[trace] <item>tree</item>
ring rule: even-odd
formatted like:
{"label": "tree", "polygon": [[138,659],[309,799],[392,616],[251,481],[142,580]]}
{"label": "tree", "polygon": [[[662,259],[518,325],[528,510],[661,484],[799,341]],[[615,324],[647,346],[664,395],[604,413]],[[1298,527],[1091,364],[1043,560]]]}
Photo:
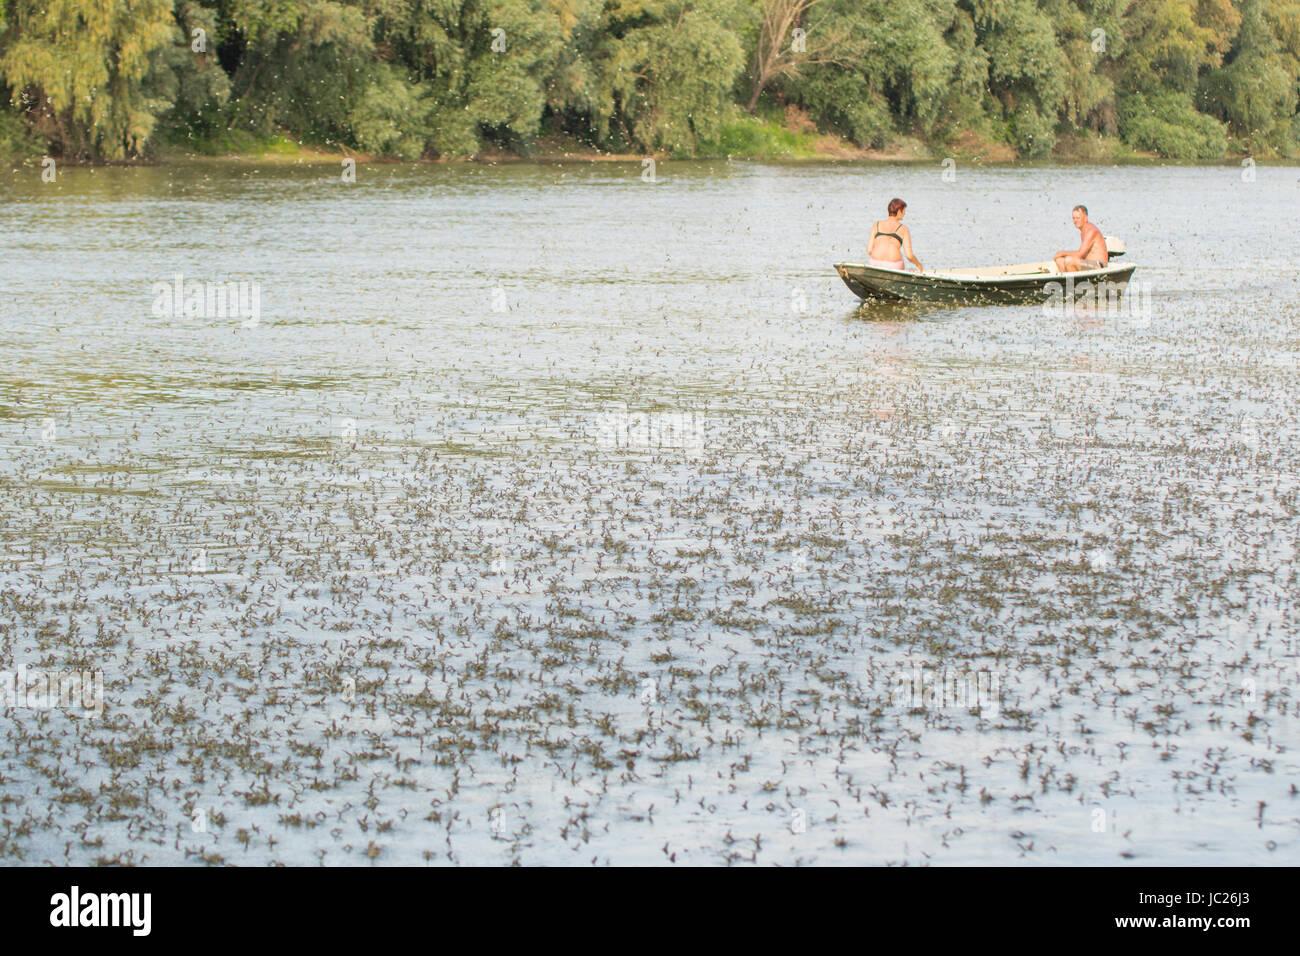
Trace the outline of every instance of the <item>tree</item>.
{"label": "tree", "polygon": [[1069,63],[1057,39],[1053,21],[1030,0],[1007,0],[996,5],[984,4],[983,19],[976,20],[980,43],[989,55],[989,90],[1000,105],[1002,116],[1008,123],[1010,136],[1017,149],[1028,155],[1044,155],[1054,145],[1056,128],[1060,114],[1065,106]]}
{"label": "tree", "polygon": [[[694,152],[701,139],[720,143],[723,126],[773,92],[805,109],[817,124],[876,148],[905,135],[936,145],[962,139],[1003,139],[1023,155],[1043,155],[1070,128],[1118,134],[1133,147],[1179,158],[1218,158],[1230,143],[1257,152],[1294,152],[1300,140],[1300,0],[0,0],[0,104],[0,153],[14,157],[43,149],[72,160],[127,159],[143,156],[152,141],[224,144],[231,129],[400,157],[477,155],[487,144],[527,154],[535,137],[556,130],[602,148]],[[194,30],[203,30],[205,50],[190,46]]]}
{"label": "tree", "polygon": [[164,132],[174,139],[202,139],[224,126],[223,109],[229,98],[229,81],[216,56],[221,34],[216,10],[181,0],[175,6],[175,26],[173,39],[154,50],[150,58],[150,65],[142,85],[146,98],[166,107],[159,117],[158,132]]}
{"label": "tree", "polygon": [[692,153],[697,137],[712,137],[733,108],[730,93],[744,65],[744,51],[732,23],[737,19],[739,7],[725,0],[608,0],[594,32],[596,43],[590,54],[596,87],[592,101],[593,119],[599,138],[606,139],[614,126],[622,142],[643,149],[662,149],[685,154]]}
{"label": "tree", "polygon": [[1128,41],[1125,73],[1123,84],[1124,92],[1151,91],[1159,89],[1175,90],[1189,94],[1194,94],[1202,69],[1218,66],[1231,46],[1240,24],[1240,15],[1228,0],[1142,0],[1132,6],[1124,26]]}
{"label": "tree", "polygon": [[1201,99],[1206,111],[1225,121],[1231,131],[1254,151],[1273,151],[1290,139],[1290,120],[1294,117],[1297,101],[1296,76],[1288,71],[1280,45],[1264,13],[1264,0],[1243,0],[1241,11],[1241,27],[1225,65],[1207,75],[1201,89]]}
{"label": "tree", "polygon": [[13,100],[57,155],[79,160],[98,156],[113,159],[139,156],[153,131],[157,118],[171,104],[147,97],[143,85],[154,51],[178,38],[170,0],[16,0],[10,3],[0,61],[0,78],[11,88]]}
{"label": "tree", "polygon": [[232,69],[228,126],[268,134],[283,130],[295,136],[334,143],[351,141],[350,117],[376,75],[372,23],[361,6],[336,0],[305,0],[299,4],[283,0],[236,0],[228,10],[241,52]]}
{"label": "tree", "polygon": [[[761,0],[758,11],[759,29],[753,60],[751,92],[746,108],[748,112],[753,113],[763,92],[775,80],[782,77],[798,76],[800,65],[845,64],[843,53],[846,37],[842,32],[829,36],[822,36],[823,31],[814,26],[804,27],[810,13],[825,0]],[[812,34],[812,50],[806,48]],[[796,29],[801,31],[796,40],[793,33]]]}
{"label": "tree", "polygon": [[581,70],[570,70],[560,82],[555,79],[566,31],[571,37],[583,14],[594,15],[594,9],[582,0],[487,0],[414,0],[407,6],[380,15],[376,33],[380,48],[390,50],[394,67],[401,66],[419,88],[429,149],[441,156],[470,156],[479,151],[485,138],[522,151],[537,131],[551,92],[560,106],[574,87],[583,88],[586,77]]}
{"label": "tree", "polygon": [[975,48],[969,15],[947,0],[828,0],[819,32],[845,38],[833,61],[807,66],[798,74],[781,78],[782,89],[818,119],[846,132],[853,140],[864,145],[883,146],[887,138],[904,125],[925,136],[966,104],[979,103],[987,73],[986,59]]}
{"label": "tree", "polygon": [[1228,0],[1146,0],[1132,7],[1124,25],[1127,42],[1119,99],[1120,133],[1127,143],[1177,159],[1212,158],[1221,155],[1226,147],[1226,133],[1221,122],[1197,110],[1194,99],[1203,73],[1220,66],[1240,26],[1240,13]]}

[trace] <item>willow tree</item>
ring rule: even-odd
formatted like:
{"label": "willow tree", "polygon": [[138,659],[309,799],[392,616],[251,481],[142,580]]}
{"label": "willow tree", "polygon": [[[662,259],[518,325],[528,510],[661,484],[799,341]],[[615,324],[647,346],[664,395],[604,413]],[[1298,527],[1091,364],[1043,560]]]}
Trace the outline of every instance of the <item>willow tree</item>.
{"label": "willow tree", "polygon": [[55,154],[74,159],[100,158],[119,159],[139,156],[153,131],[159,114],[172,104],[149,96],[143,85],[155,50],[176,39],[177,30],[170,0],[10,0],[0,56],[0,77],[12,92],[13,100]]}

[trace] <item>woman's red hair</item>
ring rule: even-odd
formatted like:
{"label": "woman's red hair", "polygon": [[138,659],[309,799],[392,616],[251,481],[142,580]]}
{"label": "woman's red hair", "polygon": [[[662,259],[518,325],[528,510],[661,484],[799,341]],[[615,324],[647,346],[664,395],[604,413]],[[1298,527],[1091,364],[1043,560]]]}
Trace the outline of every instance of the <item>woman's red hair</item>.
{"label": "woman's red hair", "polygon": [[898,212],[906,208],[908,204],[899,198],[893,198],[888,205],[888,210],[889,216],[893,217],[897,216]]}

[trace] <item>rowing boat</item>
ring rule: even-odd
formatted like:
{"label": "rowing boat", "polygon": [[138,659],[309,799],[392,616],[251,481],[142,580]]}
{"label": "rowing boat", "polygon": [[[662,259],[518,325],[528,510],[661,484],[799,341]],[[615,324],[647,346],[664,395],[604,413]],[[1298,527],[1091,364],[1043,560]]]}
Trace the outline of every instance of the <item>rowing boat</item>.
{"label": "rowing boat", "polygon": [[[1018,304],[1079,299],[1086,295],[1101,298],[1122,294],[1137,266],[1109,264],[1101,269],[1064,273],[1059,271],[1053,261],[918,273],[854,263],[838,263],[834,266],[842,280],[860,298],[951,304]],[[1113,259],[1124,254],[1123,243],[1107,236],[1108,255]]]}

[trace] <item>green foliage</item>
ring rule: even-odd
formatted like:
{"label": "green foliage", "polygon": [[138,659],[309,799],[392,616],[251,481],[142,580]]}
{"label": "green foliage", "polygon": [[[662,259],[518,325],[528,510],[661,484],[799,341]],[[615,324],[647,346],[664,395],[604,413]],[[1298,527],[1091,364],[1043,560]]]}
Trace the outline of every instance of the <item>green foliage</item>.
{"label": "green foliage", "polygon": [[1148,96],[1142,93],[1130,94],[1120,100],[1120,110],[1124,140],[1135,148],[1149,150],[1170,158],[1183,160],[1214,159],[1223,155],[1227,142],[1223,126],[1213,118],[1197,112],[1189,95],[1172,91],[1161,91]]}
{"label": "green foliage", "polygon": [[1258,152],[1268,152],[1291,139],[1291,119],[1295,114],[1297,100],[1296,77],[1293,66],[1282,56],[1282,47],[1265,17],[1263,0],[1244,0],[1242,7],[1242,23],[1229,62],[1221,69],[1213,71],[1204,78],[1201,88],[1206,111],[1224,120],[1238,140]]}
{"label": "green foliage", "polygon": [[[801,155],[815,150],[813,134],[741,114],[788,105],[864,147],[883,148],[902,139],[978,149],[996,138],[1027,157],[1102,139],[1180,159],[1220,157],[1228,144],[1262,154],[1293,152],[1300,123],[1300,0],[397,0],[0,0],[0,102],[0,149],[12,154],[39,147],[71,159],[133,159],[158,140],[190,149],[264,148],[278,137],[401,158],[474,156],[490,145],[527,154],[544,129],[608,150],[664,151],[677,155]],[[195,30],[202,30],[207,47],[195,49]]]}
{"label": "green foliage", "polygon": [[215,11],[189,3],[178,3],[175,12],[176,22],[171,39],[152,52],[148,71],[143,82],[143,88],[148,99],[161,107],[159,121],[168,140],[207,138],[223,124],[222,109],[229,97],[230,86],[228,77],[217,61],[216,48],[219,34]]}
{"label": "green foliage", "polygon": [[1052,0],[1043,4],[1044,12],[1054,25],[1057,41],[1061,48],[1064,66],[1062,112],[1066,124],[1076,130],[1086,129],[1113,134],[1118,127],[1115,112],[1116,73],[1115,64],[1123,58],[1127,40],[1123,28],[1123,14],[1128,6],[1127,0],[1098,0],[1082,5],[1066,0]]}
{"label": "green foliage", "polygon": [[220,129],[200,136],[184,129],[170,131],[165,145],[181,148],[186,152],[202,155],[219,156],[236,154],[242,156],[292,155],[302,150],[299,143],[281,134],[259,134],[240,129]]}
{"label": "green foliage", "polygon": [[262,0],[236,0],[233,22],[243,37],[253,38],[232,78],[232,99],[229,124],[265,134],[282,128],[302,139],[327,143],[348,142],[351,137],[349,121],[356,103],[362,99],[377,74],[370,23],[361,8],[333,0],[307,0],[300,4]]}
{"label": "green foliage", "polygon": [[13,97],[58,154],[71,158],[99,155],[114,159],[140,155],[167,103],[150,97],[142,82],[149,69],[153,52],[176,36],[170,0],[10,0],[3,49],[0,53],[0,79],[8,86]]}
{"label": "green foliage", "polygon": [[904,125],[929,133],[963,103],[980,102],[980,87],[987,72],[985,53],[976,49],[970,18],[952,4],[914,0],[824,0],[824,15],[808,33],[809,48],[826,55],[826,62],[815,63],[782,84],[783,93],[806,106],[815,117],[840,129],[859,144],[879,148]]}
{"label": "green foliage", "polygon": [[[419,104],[406,121],[391,109],[389,120],[403,127],[403,136],[422,138],[425,149],[444,157],[470,156],[479,151],[485,139],[522,149],[536,133],[550,94],[560,91],[559,107],[565,106],[565,92],[579,102],[590,78],[563,48],[566,37],[573,35],[580,9],[590,11],[567,0],[461,0],[412,0],[400,15],[384,13],[377,18],[376,36],[382,46],[392,51],[393,66],[404,69],[413,84],[410,102]],[[365,127],[365,105],[353,118],[356,128]],[[381,106],[378,97],[369,97],[371,107]]]}
{"label": "green foliage", "polygon": [[759,158],[793,158],[816,156],[816,136],[789,129],[779,121],[740,114],[721,123],[714,134],[697,140],[696,147],[698,155],[716,157]]}
{"label": "green foliage", "polygon": [[994,25],[979,32],[980,45],[987,51],[989,62],[988,75],[991,89],[1012,108],[1027,101],[1038,111],[1049,111],[1065,97],[1067,62],[1064,54],[1058,45],[1052,21],[1041,11],[1030,3],[1016,3],[1008,7]]}
{"label": "green foliage", "polygon": [[380,67],[350,112],[348,120],[356,147],[367,152],[410,160],[420,158],[429,139],[429,117],[432,109],[419,86],[408,81],[403,70],[385,64]]}
{"label": "green foliage", "polygon": [[0,161],[15,162],[39,156],[47,151],[48,145],[42,141],[30,136],[26,125],[18,114],[8,111],[0,111]]}
{"label": "green foliage", "polygon": [[625,141],[644,149],[666,149],[677,154],[692,154],[697,136],[716,137],[731,112],[731,91],[744,63],[744,51],[727,18],[735,8],[719,0],[609,0],[601,20],[604,29],[592,56],[595,91],[590,103],[598,135],[606,137],[612,123],[618,125]]}
{"label": "green foliage", "polygon": [[1239,26],[1239,14],[1228,0],[1146,0],[1135,5],[1127,26],[1131,37],[1126,86],[1131,90],[1149,90],[1160,86],[1188,93],[1195,92],[1199,72],[1204,68],[1218,66]]}
{"label": "green foliage", "polygon": [[1009,130],[1011,134],[1011,140],[1021,154],[1033,158],[1043,157],[1049,154],[1056,142],[1055,125],[1053,118],[1044,111],[1041,106],[1025,99],[1016,105],[1010,116]]}

